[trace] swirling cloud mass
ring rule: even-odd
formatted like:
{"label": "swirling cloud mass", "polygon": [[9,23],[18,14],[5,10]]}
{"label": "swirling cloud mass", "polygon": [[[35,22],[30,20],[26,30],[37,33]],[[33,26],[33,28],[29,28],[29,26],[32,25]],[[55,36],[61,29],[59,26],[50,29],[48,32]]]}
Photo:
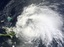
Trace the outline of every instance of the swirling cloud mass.
{"label": "swirling cloud mass", "polygon": [[57,41],[55,42],[58,43],[59,46],[57,47],[61,46],[59,47],[62,47],[63,39],[63,37],[64,39],[62,30],[63,22],[63,18],[62,17],[58,12],[54,11],[48,7],[47,6],[43,6],[32,4],[26,7],[24,7],[22,14],[17,17],[17,19],[16,26],[14,30],[16,34],[17,37],[18,35],[18,37],[22,42],[23,40],[23,45],[19,44],[21,45],[17,47],[38,47],[39,43],[39,40],[42,40],[42,44],[43,44],[47,47],[49,47],[49,45],[52,46],[51,44],[53,40]]}

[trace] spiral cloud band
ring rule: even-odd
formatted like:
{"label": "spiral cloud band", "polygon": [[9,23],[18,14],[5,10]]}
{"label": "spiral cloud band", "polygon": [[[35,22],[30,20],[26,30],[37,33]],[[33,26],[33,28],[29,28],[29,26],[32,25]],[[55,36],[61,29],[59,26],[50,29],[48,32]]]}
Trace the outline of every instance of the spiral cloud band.
{"label": "spiral cloud band", "polygon": [[47,47],[50,45],[51,47],[52,45],[51,44],[53,40],[57,41],[55,42],[58,43],[59,46],[57,47],[61,46],[62,47],[63,39],[64,38],[63,35],[62,28],[63,24],[63,20],[62,17],[58,12],[54,11],[50,8],[46,6],[43,6],[32,4],[24,8],[22,14],[17,17],[17,19],[16,26],[14,30],[16,34],[17,37],[22,41],[23,41],[24,45],[17,46],[20,47],[38,47],[39,43],[39,40],[42,40],[42,44],[43,44]]}

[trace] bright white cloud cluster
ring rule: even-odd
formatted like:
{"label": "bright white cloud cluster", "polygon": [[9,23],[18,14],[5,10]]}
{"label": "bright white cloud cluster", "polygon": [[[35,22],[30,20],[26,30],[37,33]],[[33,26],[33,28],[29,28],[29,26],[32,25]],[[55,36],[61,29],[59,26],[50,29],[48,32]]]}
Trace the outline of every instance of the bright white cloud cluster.
{"label": "bright white cloud cluster", "polygon": [[[47,45],[46,46],[50,45],[51,42],[52,44],[53,38],[55,39],[58,44],[60,40],[61,41],[63,42],[63,37],[64,39],[63,34],[63,33],[61,29],[62,29],[63,23],[62,17],[60,16],[61,15],[56,12],[52,10],[46,6],[38,6],[33,4],[29,6],[24,8],[23,12],[22,13],[22,14],[17,17],[16,28],[14,30],[17,35],[22,41],[26,41],[28,43],[32,43],[33,40],[41,39],[43,44]],[[35,46],[34,45],[34,47],[35,47]]]}

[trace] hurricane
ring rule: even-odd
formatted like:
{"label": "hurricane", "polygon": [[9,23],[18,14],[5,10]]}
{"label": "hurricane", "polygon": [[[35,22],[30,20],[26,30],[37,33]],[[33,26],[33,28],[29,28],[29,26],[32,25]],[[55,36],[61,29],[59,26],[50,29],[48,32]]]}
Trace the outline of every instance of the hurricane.
{"label": "hurricane", "polygon": [[63,28],[63,20],[62,15],[58,13],[58,12],[53,10],[49,7],[45,5],[37,4],[39,5],[35,4],[31,4],[23,8],[23,12],[17,17],[17,21],[15,26],[14,31],[16,33],[16,37],[20,39],[20,45],[16,46],[19,47],[39,47],[40,41],[41,39],[42,45],[44,45],[46,47],[53,47],[53,43],[54,45],[53,41],[55,40],[56,44],[57,42],[57,47],[63,47],[62,44],[63,42],[64,44],[64,40],[62,39],[64,39],[64,35],[62,30]]}

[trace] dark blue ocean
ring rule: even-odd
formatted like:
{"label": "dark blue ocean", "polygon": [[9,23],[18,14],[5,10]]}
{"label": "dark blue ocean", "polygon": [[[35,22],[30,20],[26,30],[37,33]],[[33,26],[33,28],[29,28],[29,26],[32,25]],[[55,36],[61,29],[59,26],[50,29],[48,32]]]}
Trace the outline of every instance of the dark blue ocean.
{"label": "dark blue ocean", "polygon": [[[20,15],[23,10],[24,7],[29,5],[33,3],[37,4],[43,2],[43,0],[40,1],[38,0],[38,1],[33,1],[33,0],[30,1],[30,0],[0,0],[0,32],[1,34],[6,34],[5,29],[2,29],[3,25],[4,27],[14,27],[17,20],[17,16]],[[50,6],[51,9],[52,9],[59,12],[64,17],[64,0],[44,0],[44,2],[47,2],[47,3],[45,3],[46,6]],[[0,36],[0,47],[2,46],[2,47],[12,47],[13,44],[15,44],[13,43],[13,44],[9,44],[7,41],[8,41],[8,39],[11,39],[9,36],[5,37],[4,36]],[[18,39],[14,37],[12,40],[12,42],[15,42],[16,41],[15,39]],[[12,19],[11,21],[8,21],[8,19],[6,18],[11,17]],[[41,44],[40,42],[40,44],[39,47],[45,47],[44,45]],[[54,44],[53,47],[58,47],[56,46],[57,44],[54,42]],[[53,5],[55,5],[57,7],[57,9]],[[17,42],[19,42],[19,40]],[[52,8],[51,5],[52,5]],[[2,22],[3,21],[3,22]],[[14,39],[15,38],[15,39]]]}

